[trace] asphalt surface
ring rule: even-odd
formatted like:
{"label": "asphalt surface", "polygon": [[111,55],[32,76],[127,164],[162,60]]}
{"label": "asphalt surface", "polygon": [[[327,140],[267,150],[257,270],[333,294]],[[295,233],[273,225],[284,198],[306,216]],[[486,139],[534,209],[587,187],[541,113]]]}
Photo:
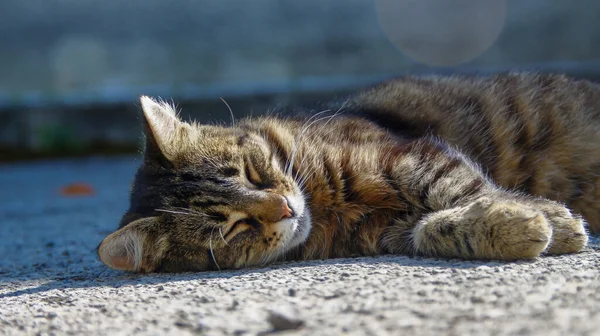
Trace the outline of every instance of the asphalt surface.
{"label": "asphalt surface", "polygon": [[[96,258],[95,248],[104,236],[113,230],[126,207],[129,184],[137,163],[133,158],[109,159],[93,159],[0,166],[0,335],[66,334],[87,335],[129,335],[134,333],[152,335],[220,334],[249,335],[277,333],[288,335],[411,335],[600,335],[600,239],[594,237],[587,251],[576,255],[541,258],[535,261],[511,263],[487,262],[470,262],[389,256],[366,258],[284,263],[261,269],[163,275],[133,275],[106,269]],[[90,191],[73,189],[64,194],[64,187],[77,181],[93,187],[93,195],[77,195]]]}

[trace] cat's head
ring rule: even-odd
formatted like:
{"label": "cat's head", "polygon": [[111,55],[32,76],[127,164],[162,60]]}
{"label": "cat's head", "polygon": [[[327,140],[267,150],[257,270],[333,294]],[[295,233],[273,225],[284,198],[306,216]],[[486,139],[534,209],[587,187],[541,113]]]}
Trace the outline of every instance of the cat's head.
{"label": "cat's head", "polygon": [[99,258],[108,266],[115,269],[142,272],[164,271],[168,272],[210,270],[251,266],[271,261],[305,241],[310,230],[310,217],[303,194],[292,176],[284,172],[285,160],[277,154],[262,136],[246,127],[227,127],[191,124],[180,120],[172,106],[142,96],[143,123],[146,139],[143,163],[137,172],[132,189],[130,208],[124,216],[119,229],[104,239],[98,248]]}

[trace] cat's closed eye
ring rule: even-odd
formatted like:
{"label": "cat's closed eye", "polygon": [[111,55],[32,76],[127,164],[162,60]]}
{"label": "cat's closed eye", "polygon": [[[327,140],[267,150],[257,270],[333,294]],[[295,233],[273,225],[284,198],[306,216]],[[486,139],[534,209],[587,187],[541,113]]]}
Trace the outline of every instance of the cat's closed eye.
{"label": "cat's closed eye", "polygon": [[266,189],[266,184],[260,173],[258,172],[257,168],[249,157],[246,157],[244,161],[245,168],[244,168],[246,180],[254,187],[261,189]]}
{"label": "cat's closed eye", "polygon": [[224,236],[224,240],[228,242],[232,239],[239,234],[248,230],[252,229],[252,225],[248,224],[246,219],[240,219],[234,223]]}

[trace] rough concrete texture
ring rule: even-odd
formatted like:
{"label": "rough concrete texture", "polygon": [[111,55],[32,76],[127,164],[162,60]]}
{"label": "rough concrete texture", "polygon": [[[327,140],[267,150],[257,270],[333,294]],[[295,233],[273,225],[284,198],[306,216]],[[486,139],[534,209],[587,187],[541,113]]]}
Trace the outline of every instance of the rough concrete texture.
{"label": "rough concrete texture", "polygon": [[[535,261],[510,263],[425,259],[396,256],[283,263],[262,269],[163,275],[134,275],[108,270],[96,259],[94,249],[101,239],[114,228],[126,206],[128,185],[137,164],[133,158],[97,159],[0,166],[0,335],[65,334],[90,335],[168,335],[207,334],[257,335],[279,331],[287,335],[398,335],[421,334],[476,335],[600,335],[600,239],[596,238],[585,252],[576,255],[541,258]],[[91,185],[96,192],[89,197],[60,196],[60,189],[73,182],[83,182]]]}

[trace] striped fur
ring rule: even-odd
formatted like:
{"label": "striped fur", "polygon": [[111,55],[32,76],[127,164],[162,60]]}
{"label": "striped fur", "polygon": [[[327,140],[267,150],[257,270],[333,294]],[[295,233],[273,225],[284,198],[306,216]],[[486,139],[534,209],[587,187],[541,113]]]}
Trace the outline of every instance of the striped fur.
{"label": "striped fur", "polygon": [[259,117],[242,120],[231,127],[189,124],[179,120],[170,106],[142,97],[146,143],[145,159],[134,180],[130,210],[124,215],[119,229],[100,244],[98,251],[102,262],[113,268],[140,272],[224,269],[265,264],[277,260],[329,258],[391,253],[452,258],[513,260],[533,258],[542,254],[578,253],[588,243],[582,215],[593,232],[600,232],[600,178],[600,88],[594,84],[557,75],[507,74],[484,78],[438,77],[416,78],[407,77],[384,83],[341,100],[326,103],[323,111],[313,111],[310,118]]}

